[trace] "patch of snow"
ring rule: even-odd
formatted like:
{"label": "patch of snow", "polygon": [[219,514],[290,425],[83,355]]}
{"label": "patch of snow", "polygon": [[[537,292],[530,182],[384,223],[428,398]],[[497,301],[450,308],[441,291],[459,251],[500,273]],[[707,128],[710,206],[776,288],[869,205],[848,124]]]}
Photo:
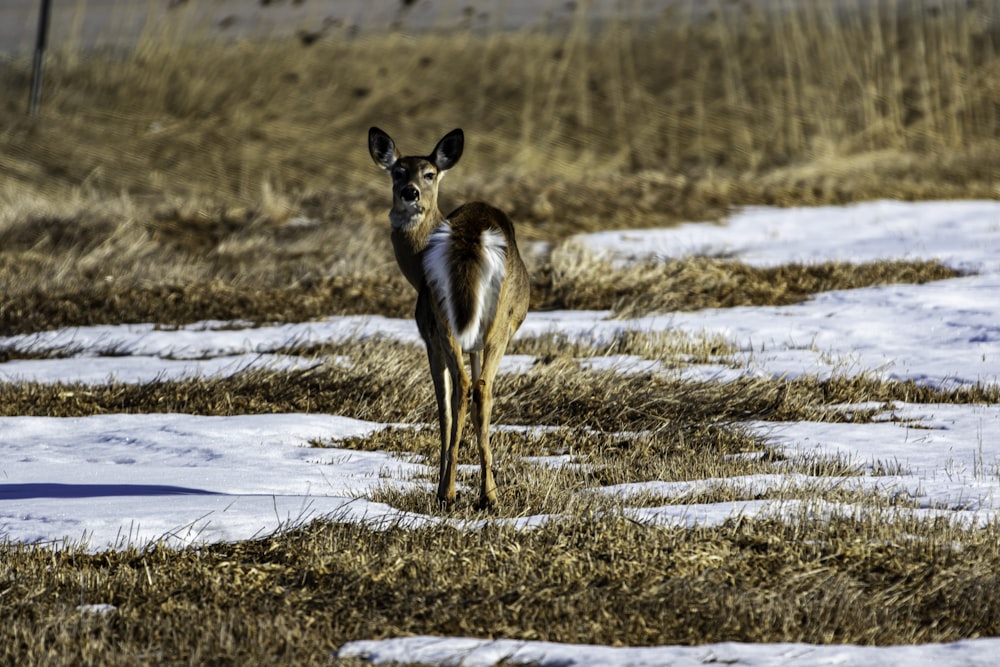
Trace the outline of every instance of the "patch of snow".
{"label": "patch of snow", "polygon": [[419,636],[393,639],[357,641],[346,644],[336,653],[338,658],[359,657],[376,664],[409,663],[474,667],[491,667],[495,665],[536,665],[540,667],[603,667],[611,664],[620,667],[702,667],[707,664],[722,664],[743,667],[827,667],[831,665],[864,665],[868,667],[891,667],[898,664],[913,667],[939,667],[943,665],[970,667],[993,667],[1000,652],[1000,639],[974,639],[945,644],[927,644],[916,646],[868,647],[848,645],[813,645],[797,643],[766,644],[722,643],[699,646],[615,647],[501,639],[497,640]]}

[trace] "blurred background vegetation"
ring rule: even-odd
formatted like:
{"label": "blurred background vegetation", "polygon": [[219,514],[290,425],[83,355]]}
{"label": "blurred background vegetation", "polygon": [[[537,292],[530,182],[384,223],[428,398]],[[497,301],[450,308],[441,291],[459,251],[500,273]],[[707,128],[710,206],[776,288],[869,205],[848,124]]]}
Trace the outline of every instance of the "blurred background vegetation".
{"label": "blurred background vegetation", "polygon": [[[26,115],[31,78],[32,11],[19,43],[0,58],[0,280],[6,295],[0,314],[3,330],[115,321],[147,321],[173,303],[177,322],[203,318],[289,319],[347,312],[409,313],[411,295],[398,275],[387,239],[388,181],[367,155],[366,135],[371,124],[388,130],[404,153],[422,154],[452,127],[466,129],[467,151],[441,191],[444,212],[466,200],[484,199],[509,211],[523,240],[550,244],[525,244],[538,306],[558,304],[556,283],[574,271],[553,265],[551,246],[577,232],[719,219],[737,206],[839,204],[869,199],[994,198],[1000,191],[1000,0],[784,0],[537,3],[513,0],[479,3],[286,0],[72,0],[48,51],[40,114]],[[146,6],[144,15],[114,9]],[[102,10],[111,23],[92,25]]]}
{"label": "blurred background vegetation", "polygon": [[[647,4],[634,22],[625,2],[610,18],[586,2],[560,7],[562,20],[528,22],[513,30],[503,1],[488,4],[499,18],[454,5],[469,20],[442,29],[406,30],[407,2],[395,3],[399,18],[380,31],[337,16],[333,2],[319,29],[266,39],[258,34],[229,37],[221,29],[194,36],[184,17],[197,2],[188,0],[145,27],[132,47],[86,49],[73,39],[51,44],[41,117],[24,117],[31,69],[28,53],[0,59],[0,82],[6,94],[0,112],[0,195],[5,200],[36,195],[147,198],[209,196],[227,204],[257,204],[278,193],[294,202],[318,193],[334,193],[336,200],[369,197],[373,181],[381,187],[365,150],[366,128],[374,123],[388,129],[407,152],[427,151],[444,131],[461,125],[471,140],[461,169],[456,171],[459,191],[496,193],[531,219],[558,218],[563,200],[614,197],[636,212],[674,204],[694,215],[700,205],[821,203],[880,197],[994,196],[996,192],[1000,75],[998,3],[991,0],[939,2],[771,0],[743,3],[665,2],[653,19]],[[75,0],[85,17],[87,0]]]}

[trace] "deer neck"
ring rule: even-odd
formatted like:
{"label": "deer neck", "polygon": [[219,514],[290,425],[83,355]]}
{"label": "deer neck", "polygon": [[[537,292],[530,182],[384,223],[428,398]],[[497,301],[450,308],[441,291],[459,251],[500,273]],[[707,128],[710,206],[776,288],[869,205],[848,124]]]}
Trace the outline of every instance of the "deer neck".
{"label": "deer neck", "polygon": [[445,219],[436,206],[415,215],[405,210],[392,209],[389,216],[392,228],[390,235],[397,263],[407,280],[419,291],[424,281],[424,272],[422,262],[422,255],[431,234]]}

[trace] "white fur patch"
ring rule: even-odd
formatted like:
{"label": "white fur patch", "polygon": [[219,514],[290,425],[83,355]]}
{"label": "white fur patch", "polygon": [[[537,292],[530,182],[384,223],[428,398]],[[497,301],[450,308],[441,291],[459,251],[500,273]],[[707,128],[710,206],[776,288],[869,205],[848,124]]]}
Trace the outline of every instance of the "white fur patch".
{"label": "white fur patch", "polygon": [[447,315],[449,327],[464,352],[482,349],[485,335],[495,314],[501,286],[505,273],[506,241],[501,231],[491,228],[483,232],[479,258],[480,267],[478,284],[473,286],[474,302],[471,309],[473,315],[468,326],[460,332],[456,324],[455,291],[452,284],[452,272],[448,263],[451,241],[451,225],[446,221],[434,231],[429,239],[423,262],[428,284]]}
{"label": "white fur patch", "polygon": [[442,373],[443,393],[444,401],[443,399],[441,409],[443,410],[444,420],[450,431],[450,426],[452,422],[451,407],[451,395],[452,391],[451,382],[451,377],[449,372]]}

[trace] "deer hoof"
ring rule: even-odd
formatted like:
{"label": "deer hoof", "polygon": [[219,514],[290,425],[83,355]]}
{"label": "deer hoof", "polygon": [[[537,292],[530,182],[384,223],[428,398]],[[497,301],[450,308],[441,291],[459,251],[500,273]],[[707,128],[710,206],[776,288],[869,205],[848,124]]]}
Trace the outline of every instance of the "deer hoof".
{"label": "deer hoof", "polygon": [[487,510],[494,509],[498,506],[498,502],[495,496],[491,497],[487,496],[481,496],[477,505],[477,510]]}

